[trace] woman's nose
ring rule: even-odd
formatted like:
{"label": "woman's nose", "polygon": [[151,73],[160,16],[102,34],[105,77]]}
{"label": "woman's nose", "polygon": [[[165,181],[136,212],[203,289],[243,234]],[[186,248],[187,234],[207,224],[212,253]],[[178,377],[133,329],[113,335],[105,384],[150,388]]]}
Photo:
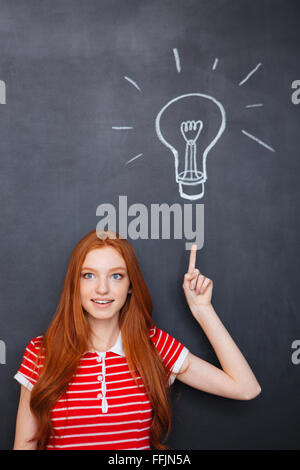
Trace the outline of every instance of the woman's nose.
{"label": "woman's nose", "polygon": [[107,279],[103,277],[104,278],[100,278],[98,282],[96,287],[96,291],[102,294],[107,293],[109,289],[108,284],[108,283]]}

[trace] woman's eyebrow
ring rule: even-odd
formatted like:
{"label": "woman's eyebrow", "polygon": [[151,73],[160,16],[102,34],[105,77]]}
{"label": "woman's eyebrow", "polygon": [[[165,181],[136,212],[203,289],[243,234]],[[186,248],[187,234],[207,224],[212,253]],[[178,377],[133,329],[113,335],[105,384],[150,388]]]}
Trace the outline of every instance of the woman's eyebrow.
{"label": "woman's eyebrow", "polygon": [[[108,270],[111,271],[118,270],[122,270],[126,271],[126,268],[121,266],[119,267],[114,267]],[[93,268],[87,267],[82,267],[82,270],[88,270],[92,271],[97,272],[97,270]]]}

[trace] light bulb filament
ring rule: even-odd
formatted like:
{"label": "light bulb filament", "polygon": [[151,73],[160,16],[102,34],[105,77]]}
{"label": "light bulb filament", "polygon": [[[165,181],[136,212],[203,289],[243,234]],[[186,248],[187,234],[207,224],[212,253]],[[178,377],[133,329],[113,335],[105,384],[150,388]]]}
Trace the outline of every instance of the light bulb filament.
{"label": "light bulb filament", "polygon": [[183,121],[180,126],[181,132],[186,142],[185,153],[185,164],[184,171],[178,175],[181,180],[190,181],[197,181],[201,178],[202,172],[198,171],[197,166],[196,155],[197,153],[196,142],[198,138],[203,127],[203,121]]}
{"label": "light bulb filament", "polygon": [[188,142],[196,142],[203,127],[203,122],[200,120],[196,121],[183,121],[180,126],[180,129],[183,136],[187,143]]}

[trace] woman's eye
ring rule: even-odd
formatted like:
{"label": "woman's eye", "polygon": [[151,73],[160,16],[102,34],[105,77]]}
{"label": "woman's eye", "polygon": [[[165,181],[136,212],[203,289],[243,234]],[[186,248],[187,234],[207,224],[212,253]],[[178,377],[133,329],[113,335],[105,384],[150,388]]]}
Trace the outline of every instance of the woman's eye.
{"label": "woman's eye", "polygon": [[85,277],[88,276],[93,276],[93,274],[91,273],[84,273],[83,276],[83,278],[87,279],[91,279],[91,277]]}
{"label": "woman's eye", "polygon": [[[113,276],[120,276],[118,279],[122,278],[122,275],[118,273],[114,273],[116,274],[113,274]],[[116,278],[115,277],[115,279],[116,279]]]}
{"label": "woman's eye", "polygon": [[[92,279],[94,275],[93,273],[83,273],[82,276],[85,279]],[[120,273],[115,273],[112,275],[114,278],[114,279],[119,280],[123,278],[123,275],[119,274]],[[114,277],[115,276],[120,276],[118,277]]]}

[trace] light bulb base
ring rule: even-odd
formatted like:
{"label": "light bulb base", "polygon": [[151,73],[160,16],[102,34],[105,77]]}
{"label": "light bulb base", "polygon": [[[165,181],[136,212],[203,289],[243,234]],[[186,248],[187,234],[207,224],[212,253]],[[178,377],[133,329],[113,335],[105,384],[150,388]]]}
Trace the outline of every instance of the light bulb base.
{"label": "light bulb base", "polygon": [[204,182],[202,181],[196,183],[194,182],[191,184],[180,182],[179,183],[179,192],[181,197],[187,199],[192,200],[196,200],[202,198],[204,195]]}

